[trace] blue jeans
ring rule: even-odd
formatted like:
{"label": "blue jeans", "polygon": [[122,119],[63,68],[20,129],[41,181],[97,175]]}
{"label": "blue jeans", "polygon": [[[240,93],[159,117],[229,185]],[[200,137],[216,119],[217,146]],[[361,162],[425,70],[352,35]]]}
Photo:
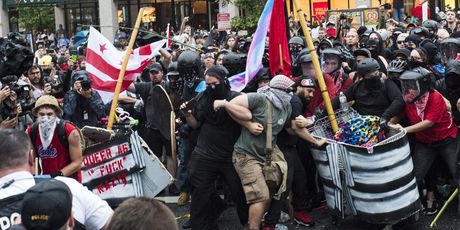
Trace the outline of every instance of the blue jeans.
{"label": "blue jeans", "polygon": [[404,20],[405,15],[404,12],[404,8],[400,8],[398,9],[394,8],[393,11],[393,19],[400,22]]}
{"label": "blue jeans", "polygon": [[178,151],[178,156],[180,161],[178,171],[178,176],[177,180],[178,184],[178,188],[180,192],[190,192],[190,188],[189,179],[187,173],[187,167],[190,160],[191,152],[193,151],[194,147],[193,143],[190,141],[188,137],[181,137],[179,142]]}

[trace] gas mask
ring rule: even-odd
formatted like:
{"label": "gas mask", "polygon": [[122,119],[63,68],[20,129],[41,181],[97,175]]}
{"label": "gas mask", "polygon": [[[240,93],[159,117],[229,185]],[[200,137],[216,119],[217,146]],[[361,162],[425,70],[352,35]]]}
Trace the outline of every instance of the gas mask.
{"label": "gas mask", "polygon": [[42,142],[43,149],[47,149],[50,145],[52,141],[58,118],[54,116],[43,116],[38,119],[38,124],[40,136],[41,144]]}
{"label": "gas mask", "polygon": [[420,84],[418,80],[401,80],[401,89],[404,101],[408,104],[412,103],[416,101],[427,92],[429,91],[429,89]]}

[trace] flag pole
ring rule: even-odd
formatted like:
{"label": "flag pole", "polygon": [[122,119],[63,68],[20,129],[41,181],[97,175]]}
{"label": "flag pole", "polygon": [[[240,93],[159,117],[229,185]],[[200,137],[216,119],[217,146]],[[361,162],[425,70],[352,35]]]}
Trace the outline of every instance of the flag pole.
{"label": "flag pole", "polygon": [[[319,63],[319,59],[314,47],[310,34],[310,30],[307,26],[304,18],[300,17],[299,19],[305,38],[309,52],[311,55],[313,64],[321,91],[323,99],[328,116],[331,123],[331,128],[335,134],[338,130],[338,124],[334,113],[329,95],[327,89]],[[298,0],[294,0],[294,7],[296,12],[301,15],[305,15],[299,5]]]}
{"label": "flag pole", "polygon": [[133,30],[131,36],[125,55],[119,75],[114,93],[114,97],[112,101],[110,113],[107,128],[108,130],[112,130],[112,128],[114,121],[115,116],[115,112],[118,102],[119,95],[120,93],[123,80],[129,59],[129,58],[131,54],[134,43],[135,42],[143,14],[144,8],[140,8],[136,22]]}
{"label": "flag pole", "polygon": [[281,68],[284,70],[284,65],[282,53],[282,46],[283,45],[279,44],[279,49],[280,63]]}

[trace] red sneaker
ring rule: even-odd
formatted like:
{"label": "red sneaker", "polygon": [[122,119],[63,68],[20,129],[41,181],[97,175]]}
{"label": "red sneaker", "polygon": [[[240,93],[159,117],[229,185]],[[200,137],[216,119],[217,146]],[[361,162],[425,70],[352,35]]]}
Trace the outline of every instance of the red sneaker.
{"label": "red sneaker", "polygon": [[295,212],[294,217],[294,222],[295,222],[300,225],[308,227],[314,226],[315,224],[315,223],[312,218],[308,215],[307,215],[306,211],[302,211],[298,212]]}
{"label": "red sneaker", "polygon": [[262,230],[275,230],[275,227],[271,226],[273,227],[268,226],[264,226],[263,225]]}

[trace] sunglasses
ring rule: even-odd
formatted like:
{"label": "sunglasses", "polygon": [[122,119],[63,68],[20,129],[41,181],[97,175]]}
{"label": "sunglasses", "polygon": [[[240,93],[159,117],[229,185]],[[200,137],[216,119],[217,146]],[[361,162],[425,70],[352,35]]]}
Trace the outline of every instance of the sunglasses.
{"label": "sunglasses", "polygon": [[403,44],[405,42],[403,41],[397,41],[397,44]]}

